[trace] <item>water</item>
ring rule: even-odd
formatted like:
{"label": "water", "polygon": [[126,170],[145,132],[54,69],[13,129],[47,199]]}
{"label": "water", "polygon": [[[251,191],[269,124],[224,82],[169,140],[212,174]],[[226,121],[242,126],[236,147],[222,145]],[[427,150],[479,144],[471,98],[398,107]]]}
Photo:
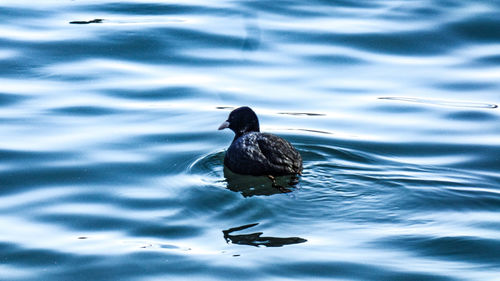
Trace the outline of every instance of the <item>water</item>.
{"label": "water", "polygon": [[[500,110],[500,37],[499,1],[180,1],[4,1],[0,3],[0,275],[0,280],[319,280],[500,280]],[[304,158],[304,174],[291,193],[281,194],[264,179],[233,175],[222,168],[223,154],[233,137],[230,131],[216,131],[233,107],[249,104],[259,115],[262,130],[283,136],[296,146]],[[103,22],[69,24],[97,19]]]}

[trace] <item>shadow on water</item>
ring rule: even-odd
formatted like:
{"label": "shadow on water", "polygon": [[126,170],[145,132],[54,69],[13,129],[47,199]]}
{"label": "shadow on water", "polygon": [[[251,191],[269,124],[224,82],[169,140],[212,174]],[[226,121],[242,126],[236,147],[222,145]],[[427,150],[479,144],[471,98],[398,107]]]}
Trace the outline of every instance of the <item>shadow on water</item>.
{"label": "shadow on water", "polygon": [[231,233],[238,231],[244,230],[258,225],[258,223],[255,223],[232,228],[227,230],[223,230],[224,238],[227,243],[242,245],[248,245],[257,247],[261,246],[270,247],[281,247],[285,245],[298,244],[307,242],[307,240],[299,237],[288,237],[284,238],[280,237],[273,237],[261,236],[264,232],[259,232],[247,234],[233,235]]}

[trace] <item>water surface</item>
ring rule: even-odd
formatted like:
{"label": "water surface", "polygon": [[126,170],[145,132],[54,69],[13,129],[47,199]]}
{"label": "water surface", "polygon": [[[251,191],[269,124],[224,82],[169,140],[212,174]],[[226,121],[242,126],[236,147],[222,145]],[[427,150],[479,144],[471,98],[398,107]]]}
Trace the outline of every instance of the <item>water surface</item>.
{"label": "water surface", "polygon": [[[163,280],[167,279],[228,280],[500,280],[500,112],[500,56],[500,4],[494,1],[257,1],[37,1],[3,1],[0,5],[0,238],[0,280]],[[224,151],[234,137],[229,131],[216,131],[233,107],[249,105],[259,114],[262,130],[283,136],[296,146],[304,158],[304,174],[291,193],[281,194],[266,179],[231,175],[222,166]]]}

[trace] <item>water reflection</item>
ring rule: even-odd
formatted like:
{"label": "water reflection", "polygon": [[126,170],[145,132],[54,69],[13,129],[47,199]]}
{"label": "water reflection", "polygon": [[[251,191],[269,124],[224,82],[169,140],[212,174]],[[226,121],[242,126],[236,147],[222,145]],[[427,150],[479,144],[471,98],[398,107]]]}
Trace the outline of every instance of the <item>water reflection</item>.
{"label": "water reflection", "polygon": [[288,237],[284,238],[280,237],[273,237],[261,236],[264,232],[259,232],[247,234],[231,235],[232,231],[233,232],[244,230],[258,225],[258,223],[254,223],[233,228],[227,230],[223,230],[224,238],[227,243],[242,245],[248,245],[257,247],[261,246],[272,247],[281,247],[285,245],[297,244],[306,242],[308,240],[298,237]]}
{"label": "water reflection", "polygon": [[93,19],[95,20],[83,21],[74,21],[68,22],[71,24],[83,24],[98,23],[102,23],[103,19]]}
{"label": "water reflection", "polygon": [[234,173],[226,167],[224,165],[224,176],[227,183],[227,188],[232,191],[236,192],[241,193],[243,197],[248,197],[260,195],[266,195],[266,196],[293,191],[294,184],[297,184],[293,180],[291,176],[284,176],[275,178],[276,182],[276,187],[273,183],[268,177],[262,176],[256,176],[242,175]]}

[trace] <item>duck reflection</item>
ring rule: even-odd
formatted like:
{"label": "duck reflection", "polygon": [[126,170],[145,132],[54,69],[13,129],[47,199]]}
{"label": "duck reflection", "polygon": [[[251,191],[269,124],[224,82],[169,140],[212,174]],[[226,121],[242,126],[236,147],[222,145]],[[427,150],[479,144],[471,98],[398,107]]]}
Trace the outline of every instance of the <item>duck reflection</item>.
{"label": "duck reflection", "polygon": [[264,233],[259,232],[247,234],[231,235],[231,233],[249,228],[258,225],[258,223],[253,223],[255,224],[250,224],[233,228],[227,230],[223,230],[224,238],[227,243],[242,245],[247,245],[259,247],[259,246],[272,247],[281,247],[285,245],[304,243],[308,240],[298,237],[288,237],[284,238],[276,237],[270,237],[260,236]]}
{"label": "duck reflection", "polygon": [[227,183],[227,188],[232,191],[241,193],[245,197],[249,197],[259,195],[265,195],[269,196],[274,194],[291,192],[290,187],[294,187],[298,180],[292,176],[283,176],[275,178],[275,182],[273,185],[273,181],[267,177],[263,176],[253,176],[237,174],[233,172],[224,166],[224,176]]}

